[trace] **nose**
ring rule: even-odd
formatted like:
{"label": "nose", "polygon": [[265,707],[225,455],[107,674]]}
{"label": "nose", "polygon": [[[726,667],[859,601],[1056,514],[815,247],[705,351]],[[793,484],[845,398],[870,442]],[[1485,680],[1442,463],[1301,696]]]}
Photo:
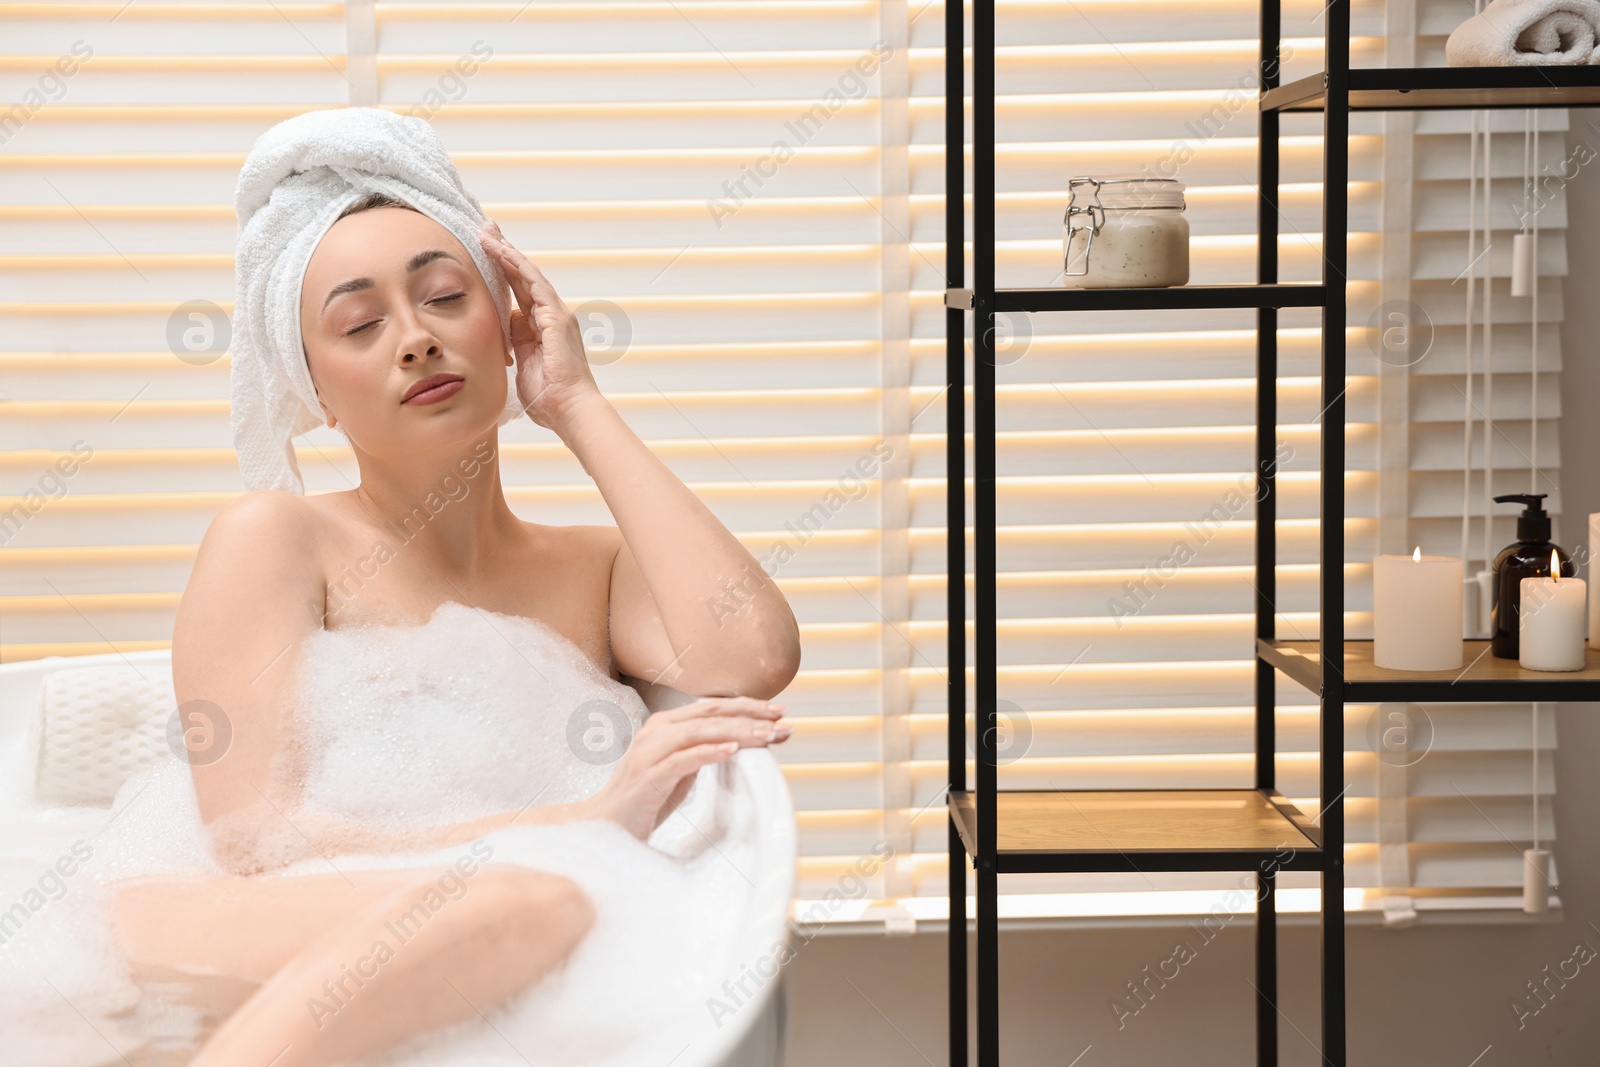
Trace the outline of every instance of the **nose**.
{"label": "nose", "polygon": [[408,364],[419,358],[425,361],[442,354],[442,347],[436,336],[429,331],[409,307],[399,312],[399,320],[402,326],[398,351],[402,364]]}

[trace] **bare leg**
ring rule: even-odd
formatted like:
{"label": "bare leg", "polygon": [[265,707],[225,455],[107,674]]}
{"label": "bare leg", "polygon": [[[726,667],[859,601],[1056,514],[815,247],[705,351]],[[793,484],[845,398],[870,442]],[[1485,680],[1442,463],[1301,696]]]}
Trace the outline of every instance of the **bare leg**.
{"label": "bare leg", "polygon": [[157,904],[158,886],[130,886],[119,906],[119,936],[135,965],[147,972],[203,970],[266,982],[213,1033],[190,1067],[321,1067],[373,1054],[422,1032],[469,1019],[498,1005],[549,971],[571,950],[593,923],[592,905],[576,884],[561,876],[506,865],[487,865],[465,882],[467,892],[455,898],[440,896],[436,871],[352,871],[353,887],[337,875],[284,879],[195,879],[174,894],[171,882]]}

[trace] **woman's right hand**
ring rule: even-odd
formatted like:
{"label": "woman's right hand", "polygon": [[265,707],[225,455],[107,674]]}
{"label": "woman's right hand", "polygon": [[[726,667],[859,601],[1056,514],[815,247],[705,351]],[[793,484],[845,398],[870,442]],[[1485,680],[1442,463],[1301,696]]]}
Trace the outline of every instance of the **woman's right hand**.
{"label": "woman's right hand", "polygon": [[793,728],[779,723],[786,706],[749,697],[708,697],[649,715],[624,752],[607,783],[588,800],[596,815],[616,822],[644,841],[681,802],[702,766],[727,759],[741,747],[761,746],[786,741]]}

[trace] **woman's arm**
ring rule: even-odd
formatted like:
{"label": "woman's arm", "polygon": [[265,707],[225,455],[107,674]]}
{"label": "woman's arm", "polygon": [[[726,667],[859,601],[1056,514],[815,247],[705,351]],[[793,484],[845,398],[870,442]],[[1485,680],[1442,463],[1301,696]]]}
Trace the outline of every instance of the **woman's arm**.
{"label": "woman's arm", "polygon": [[227,870],[252,867],[256,834],[274,830],[281,811],[294,807],[293,775],[284,770],[292,749],[290,702],[300,648],[309,633],[321,628],[327,592],[321,574],[307,563],[316,559],[316,537],[303,501],[283,491],[249,492],[228,503],[208,526],[177,610],[171,650],[173,684],[184,729],[183,736],[200,819],[207,828],[221,830],[225,849],[212,851]]}
{"label": "woman's arm", "polygon": [[621,530],[610,580],[610,633],[613,656],[623,673],[701,696],[773,697],[789,683],[798,669],[800,648],[797,624],[786,598],[750,552],[642,441],[598,389],[567,407],[554,427],[593,478]]}
{"label": "woman's arm", "polygon": [[800,659],[799,629],[786,599],[758,562],[694,494],[641,441],[597,387],[585,355],[579,323],[536,265],[509,243],[492,222],[480,239],[503,269],[520,308],[511,315],[511,339],[516,358],[518,395],[530,419],[557,432],[595,481],[618,524],[620,535],[613,566],[610,600],[612,654],[622,672],[701,696],[744,695],[769,698],[784,688],[797,672]]}

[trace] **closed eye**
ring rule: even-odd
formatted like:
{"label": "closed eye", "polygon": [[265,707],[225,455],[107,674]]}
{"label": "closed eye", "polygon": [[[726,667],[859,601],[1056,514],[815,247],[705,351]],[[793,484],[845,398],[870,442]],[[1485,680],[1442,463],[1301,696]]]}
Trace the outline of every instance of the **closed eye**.
{"label": "closed eye", "polygon": [[[455,301],[467,295],[463,292],[439,297],[429,303],[437,303]],[[368,327],[374,324],[376,320],[373,322],[368,322],[345,332],[344,336],[351,336],[363,331]]]}

